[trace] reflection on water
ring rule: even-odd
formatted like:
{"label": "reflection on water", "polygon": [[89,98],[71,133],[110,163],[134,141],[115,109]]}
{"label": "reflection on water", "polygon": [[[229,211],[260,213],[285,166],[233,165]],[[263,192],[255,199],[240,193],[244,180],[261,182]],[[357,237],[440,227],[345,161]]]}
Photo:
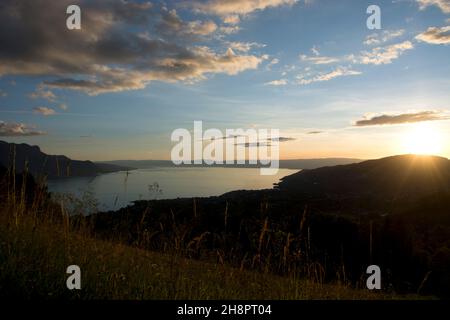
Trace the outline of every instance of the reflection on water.
{"label": "reflection on water", "polygon": [[111,210],[123,207],[135,200],[144,199],[167,199],[181,197],[200,197],[220,195],[226,192],[243,189],[261,189],[270,188],[283,177],[294,173],[299,170],[280,169],[277,175],[271,176],[262,176],[259,169],[249,168],[186,168],[162,167],[158,168],[143,169],[126,172],[119,172],[101,175],[94,177],[75,177],[48,181],[49,192],[70,193],[80,197],[86,191],[92,192],[100,204],[100,210]]}

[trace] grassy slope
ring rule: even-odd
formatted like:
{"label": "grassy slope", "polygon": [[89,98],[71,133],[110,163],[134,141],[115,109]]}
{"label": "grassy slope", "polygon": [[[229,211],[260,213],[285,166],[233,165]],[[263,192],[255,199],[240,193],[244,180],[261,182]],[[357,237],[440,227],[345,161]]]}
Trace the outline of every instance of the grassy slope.
{"label": "grassy slope", "polygon": [[[402,297],[370,292],[365,289],[357,290],[341,285],[322,285],[309,281],[239,270],[219,264],[185,259],[173,255],[159,254],[96,239],[80,233],[65,232],[63,226],[41,222],[37,223],[29,216],[19,217],[17,225],[10,215],[0,209],[0,295],[16,296],[28,298],[38,297],[43,298],[124,299],[389,299]],[[82,271],[82,290],[69,291],[65,286],[67,265],[78,264]]]}

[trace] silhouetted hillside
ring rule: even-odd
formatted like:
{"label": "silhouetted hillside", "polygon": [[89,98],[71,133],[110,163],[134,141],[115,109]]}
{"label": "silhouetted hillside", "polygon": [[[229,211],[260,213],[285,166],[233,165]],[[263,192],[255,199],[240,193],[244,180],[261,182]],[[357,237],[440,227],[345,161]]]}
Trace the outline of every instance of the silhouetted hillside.
{"label": "silhouetted hillside", "polygon": [[48,155],[42,152],[38,146],[31,146],[27,144],[17,144],[0,141],[0,164],[8,168],[14,166],[16,172],[22,172],[26,166],[30,173],[35,176],[46,176],[50,178],[77,176],[92,176],[103,173],[125,170],[131,169],[124,167],[116,166],[109,164],[96,164],[90,161],[82,161],[74,160],[62,155]]}
{"label": "silhouetted hillside", "polygon": [[430,156],[403,155],[374,160],[370,160],[355,164],[321,168],[312,170],[304,170],[300,172],[286,177],[279,183],[278,188],[283,191],[296,194],[308,194],[318,196],[322,195],[357,196],[369,195],[375,198],[383,197],[389,200],[414,196],[423,196],[439,192],[445,192],[450,190],[450,161],[445,158]]}

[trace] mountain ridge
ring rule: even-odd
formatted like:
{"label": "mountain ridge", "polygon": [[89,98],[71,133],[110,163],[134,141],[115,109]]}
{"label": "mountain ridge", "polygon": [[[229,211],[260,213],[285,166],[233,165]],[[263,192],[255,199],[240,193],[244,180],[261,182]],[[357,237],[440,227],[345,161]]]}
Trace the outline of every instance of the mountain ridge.
{"label": "mountain ridge", "polygon": [[36,177],[58,178],[63,177],[90,176],[94,176],[99,174],[132,169],[127,167],[117,166],[110,164],[95,163],[88,160],[73,160],[63,155],[49,155],[41,151],[39,146],[22,143],[19,144],[0,141],[0,164],[7,168],[13,167],[17,173],[23,172],[27,168],[30,173]]}
{"label": "mountain ridge", "polygon": [[[361,162],[364,160],[353,158],[343,158],[334,157],[330,158],[322,158],[300,159],[279,160],[279,169],[313,169],[325,166],[341,165]],[[101,161],[101,163],[125,166],[129,166],[134,168],[143,169],[155,167],[227,167],[248,168],[261,167],[258,165],[245,164],[241,165],[237,164],[227,165],[223,164],[223,165],[218,164],[212,165],[200,164],[202,165],[186,164],[180,165],[178,166],[174,164],[169,160],[113,160],[109,161]]]}
{"label": "mountain ridge", "polygon": [[414,195],[427,195],[432,193],[450,190],[450,160],[445,157],[417,155],[399,155],[379,159],[369,160],[353,164],[329,167],[324,167],[311,170],[305,170],[285,177],[276,185],[279,190],[291,193],[334,194],[339,195],[348,194],[370,194],[376,197],[394,196],[399,197]]}

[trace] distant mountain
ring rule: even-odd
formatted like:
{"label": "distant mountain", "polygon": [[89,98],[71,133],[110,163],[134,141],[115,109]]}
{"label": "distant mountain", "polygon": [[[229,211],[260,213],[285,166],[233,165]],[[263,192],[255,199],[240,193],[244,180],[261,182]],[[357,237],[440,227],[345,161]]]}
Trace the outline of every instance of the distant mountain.
{"label": "distant mountain", "polygon": [[0,165],[9,168],[14,165],[16,172],[21,173],[27,165],[30,173],[36,177],[43,176],[50,178],[65,177],[88,176],[93,176],[98,174],[126,170],[132,169],[131,168],[109,164],[95,163],[88,161],[73,160],[63,155],[48,155],[42,152],[38,146],[33,146],[26,144],[17,144],[0,141]]}
{"label": "distant mountain", "polygon": [[401,155],[375,160],[371,160],[353,164],[330,167],[325,167],[312,170],[305,170],[283,178],[278,185],[278,189],[291,193],[318,195],[336,195],[340,196],[347,195],[369,196],[373,198],[388,197],[392,199],[409,196],[424,196],[439,192],[448,192],[450,188],[450,161],[446,158],[433,156]]}
{"label": "distant mountain", "polygon": [[280,168],[293,169],[314,169],[327,166],[345,165],[349,164],[358,163],[364,161],[360,159],[348,158],[319,158],[317,159],[302,159],[284,160],[280,160]]}
{"label": "distant mountain", "polygon": [[[364,160],[348,158],[320,158],[318,159],[302,159],[284,160],[280,160],[279,168],[290,169],[313,169],[326,166],[331,166],[348,164],[360,162]],[[123,166],[127,166],[141,169],[159,167],[175,167],[171,160],[115,160],[113,161],[104,161],[103,163]],[[251,165],[247,164],[241,165],[236,164],[234,165],[214,165],[212,166],[204,164],[199,166],[212,167],[236,167],[243,168],[259,167],[256,165]],[[200,165],[181,165],[184,167],[197,167]]]}

